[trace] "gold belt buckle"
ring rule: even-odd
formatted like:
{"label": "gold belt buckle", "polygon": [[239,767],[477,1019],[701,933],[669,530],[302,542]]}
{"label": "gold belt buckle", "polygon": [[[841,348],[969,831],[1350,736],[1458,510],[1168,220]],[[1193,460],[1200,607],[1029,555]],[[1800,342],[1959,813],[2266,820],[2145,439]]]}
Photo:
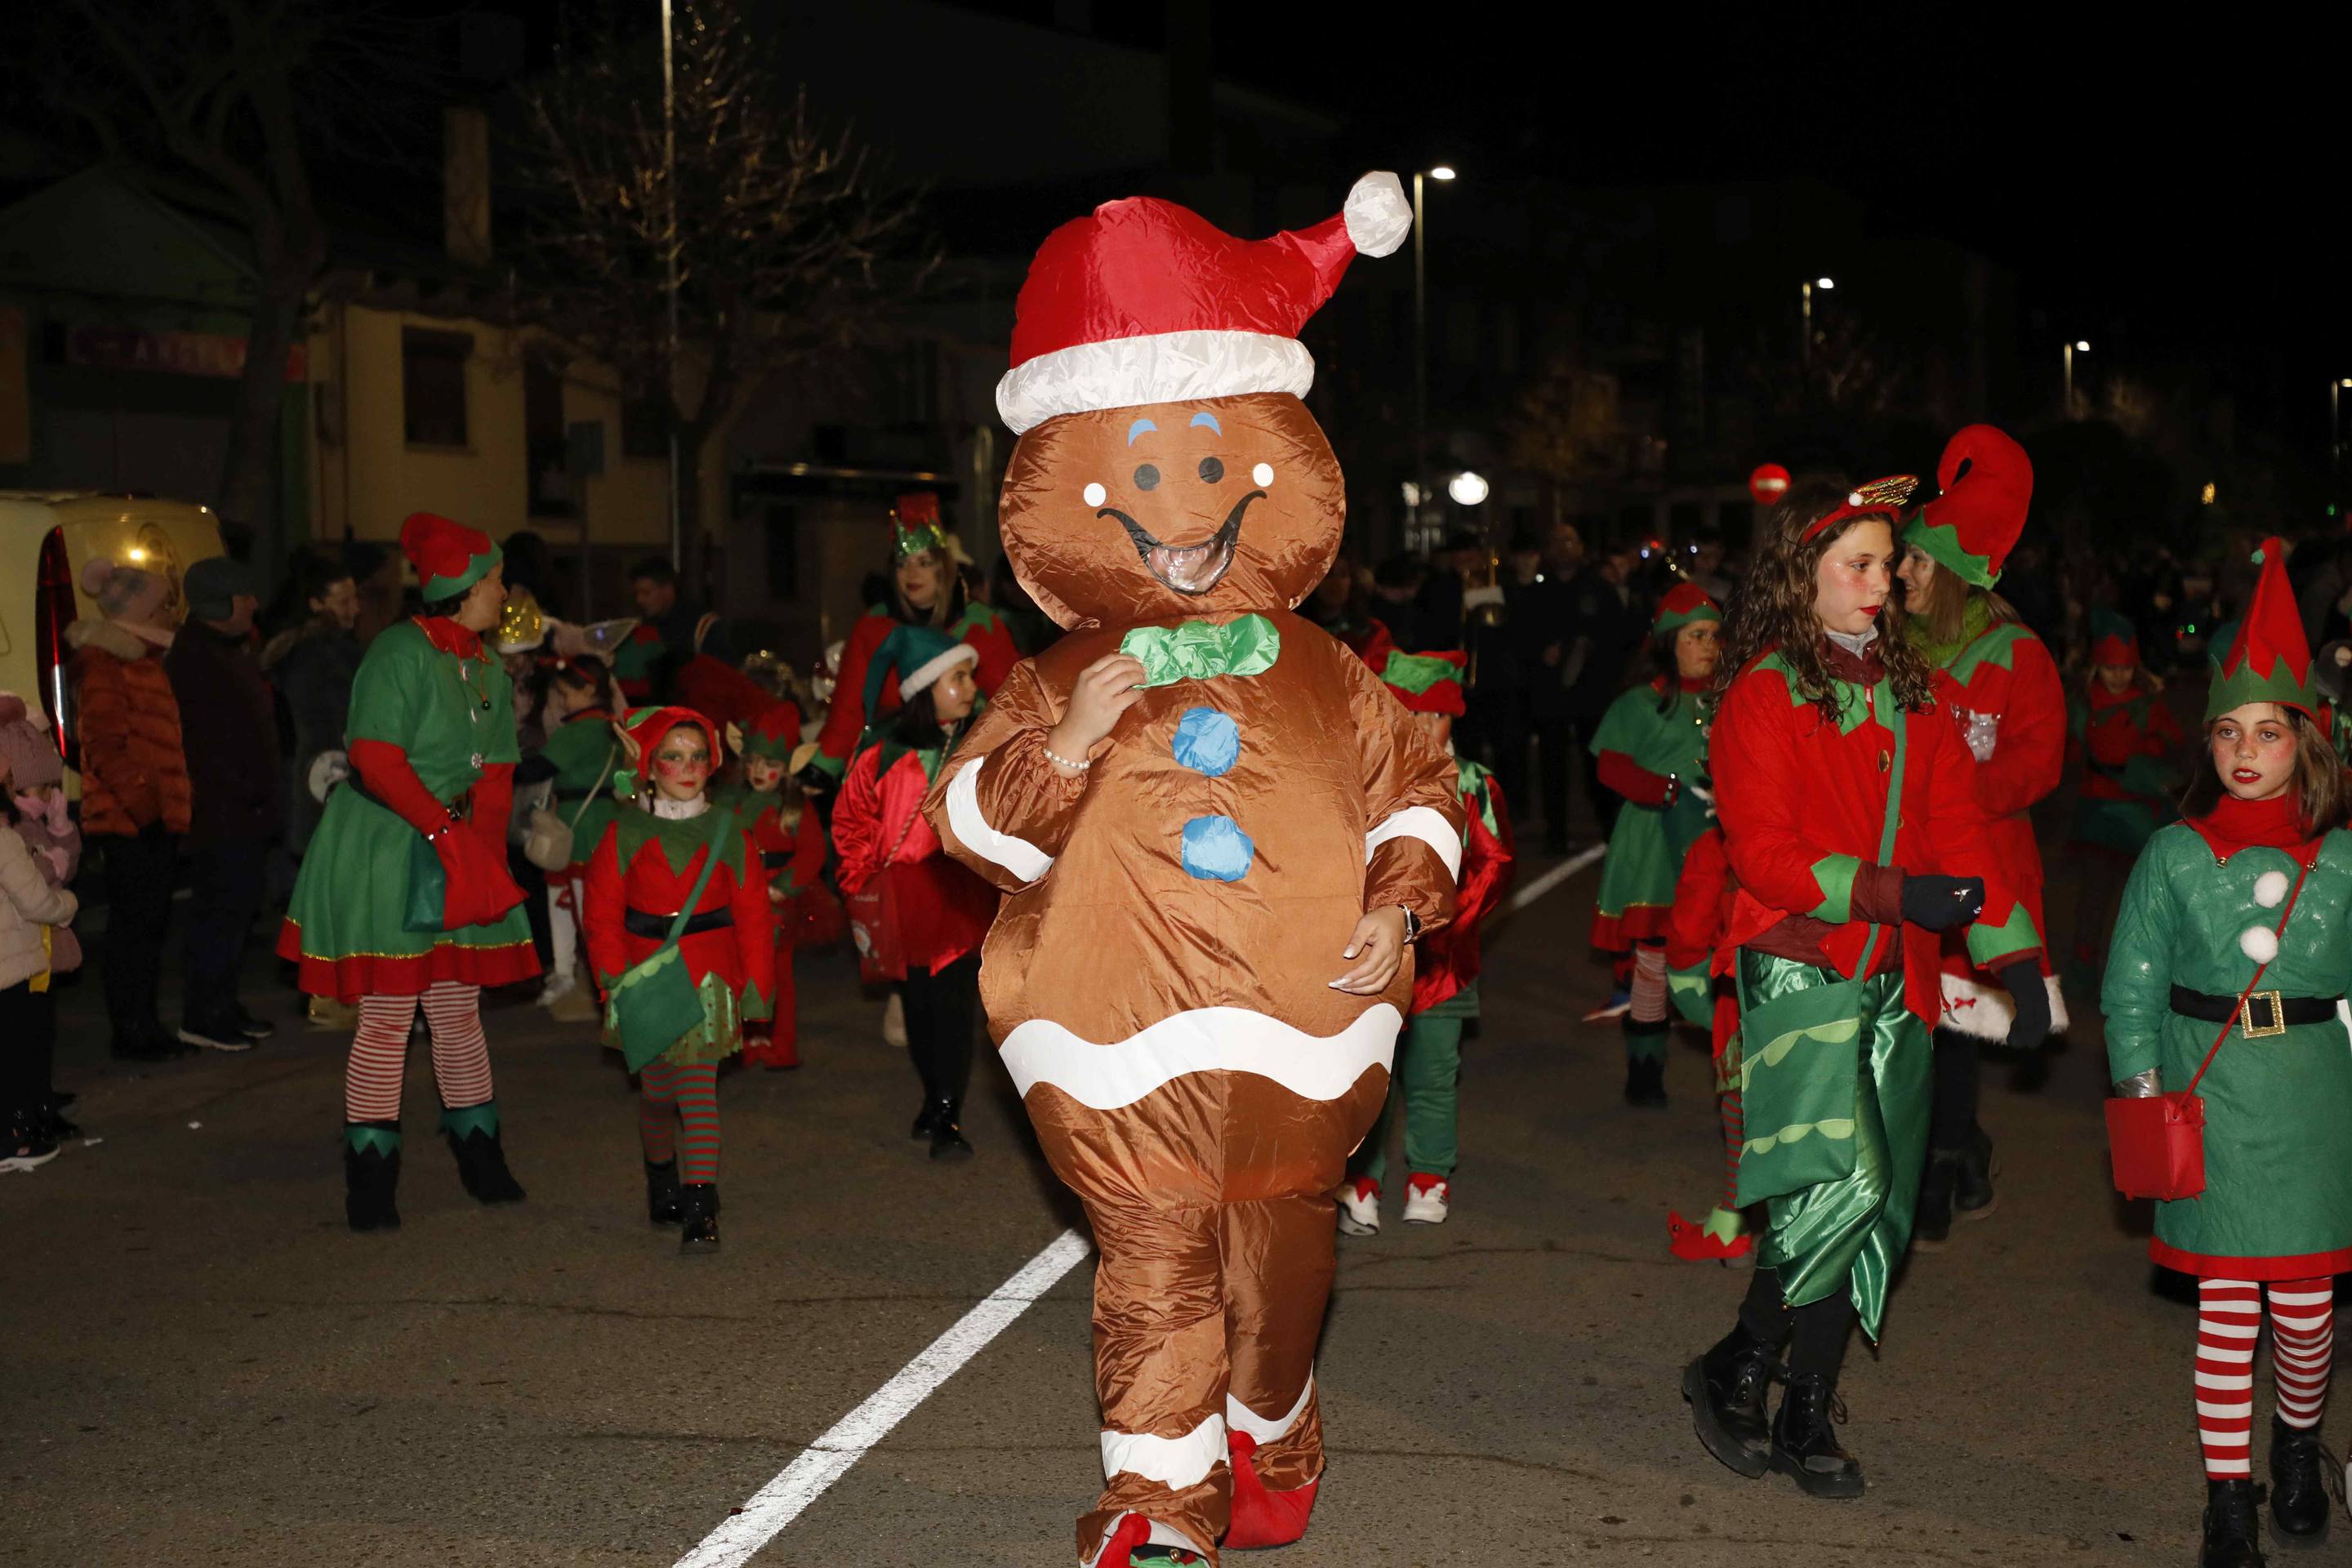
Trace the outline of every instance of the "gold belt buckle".
{"label": "gold belt buckle", "polygon": [[[2287,1026],[2284,1015],[2282,994],[2277,990],[2251,993],[2240,1021],[2242,1035],[2248,1039],[2277,1037],[2285,1034]],[[2271,1023],[2258,1027],[2252,1021],[2252,1004],[2264,1001],[2269,1005]]]}

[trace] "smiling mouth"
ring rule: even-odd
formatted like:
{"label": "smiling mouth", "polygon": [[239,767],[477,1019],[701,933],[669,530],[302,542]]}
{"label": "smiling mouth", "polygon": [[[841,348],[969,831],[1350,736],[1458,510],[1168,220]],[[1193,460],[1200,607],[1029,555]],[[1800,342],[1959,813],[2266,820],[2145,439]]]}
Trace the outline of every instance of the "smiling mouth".
{"label": "smiling mouth", "polygon": [[1172,547],[1158,541],[1128,515],[1113,508],[1103,508],[1097,516],[1115,519],[1124,528],[1148,570],[1162,584],[1181,594],[1196,596],[1212,591],[1227,573],[1234,562],[1242,519],[1249,504],[1267,492],[1254,489],[1239,498],[1218,530],[1207,540],[1196,546]]}
{"label": "smiling mouth", "polygon": [[2249,784],[2260,782],[2263,775],[2256,770],[2241,768],[2233,770],[2232,776],[2237,783]]}

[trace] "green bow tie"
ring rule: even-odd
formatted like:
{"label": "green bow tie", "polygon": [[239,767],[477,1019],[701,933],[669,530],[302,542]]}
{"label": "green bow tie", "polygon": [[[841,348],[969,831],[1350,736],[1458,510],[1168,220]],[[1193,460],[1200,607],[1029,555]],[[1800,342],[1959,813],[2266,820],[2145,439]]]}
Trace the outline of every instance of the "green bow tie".
{"label": "green bow tie", "polygon": [[1222,626],[1198,620],[1187,621],[1172,628],[1136,627],[1124,634],[1118,651],[1142,661],[1147,672],[1143,687],[1158,687],[1187,679],[1205,679],[1222,676],[1248,677],[1264,672],[1275,664],[1280,648],[1277,628],[1265,616],[1247,614]]}

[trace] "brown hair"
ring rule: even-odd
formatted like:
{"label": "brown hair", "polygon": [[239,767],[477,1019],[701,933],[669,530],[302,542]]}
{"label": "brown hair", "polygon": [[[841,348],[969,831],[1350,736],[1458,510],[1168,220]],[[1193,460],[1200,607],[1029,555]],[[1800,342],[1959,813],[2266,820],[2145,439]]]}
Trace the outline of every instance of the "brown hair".
{"label": "brown hair", "polygon": [[[2291,786],[2300,801],[2307,831],[2313,837],[2343,825],[2347,805],[2344,765],[2334,750],[2326,730],[2299,709],[2273,703],[2284,716],[2296,742]],[[2208,766],[2194,770],[2179,806],[2184,818],[2202,817],[2214,810],[2224,792],[2219,768],[2210,764],[2210,744],[2214,720],[2203,727],[2208,747]]]}
{"label": "brown hair", "polygon": [[[1936,568],[1921,602],[1915,604],[1907,591],[1903,595],[1906,619],[1925,622],[1930,640],[1939,646],[1949,646],[1962,636],[1967,607],[1972,598],[1980,595],[1990,612],[1990,626],[2019,621],[2021,617],[2012,605],[1994,590],[1979,588],[1930,555]],[[1916,546],[1903,546],[1906,551]]]}
{"label": "brown hair", "polygon": [[[1746,667],[1763,654],[1776,650],[1788,668],[1792,697],[1813,704],[1829,722],[1838,721],[1838,708],[1821,651],[1823,631],[1813,611],[1819,563],[1833,544],[1863,519],[1808,540],[1806,528],[1842,506],[1852,487],[1835,478],[1808,478],[1794,483],[1760,526],[1761,548],[1748,580],[1735,598],[1726,634],[1726,648],[1717,670],[1715,696],[1717,700]],[[1903,618],[1895,598],[1881,612],[1877,646],[1899,707],[1907,713],[1933,708],[1930,668],[1903,635]]]}

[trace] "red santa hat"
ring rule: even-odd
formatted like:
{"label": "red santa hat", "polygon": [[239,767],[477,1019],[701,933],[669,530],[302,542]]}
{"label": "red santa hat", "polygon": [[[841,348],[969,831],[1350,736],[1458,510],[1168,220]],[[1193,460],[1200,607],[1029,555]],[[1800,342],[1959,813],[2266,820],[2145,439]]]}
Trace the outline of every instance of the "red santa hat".
{"label": "red santa hat", "polygon": [[1016,435],[1063,414],[1269,392],[1303,395],[1312,384],[1313,362],[1297,334],[1330,295],[1354,255],[1385,256],[1396,250],[1412,230],[1412,212],[1394,173],[1365,174],[1350,190],[1341,214],[1311,227],[1254,241],[1235,238],[1185,207],[1150,196],[1113,201],[1056,229],[1044,241],[1018,296],[1010,368],[997,388],[999,414]]}
{"label": "red santa hat", "polygon": [[502,560],[502,550],[486,533],[436,514],[419,511],[405,518],[400,531],[400,547],[415,570],[424,599],[429,602],[447,598],[465,592]]}

